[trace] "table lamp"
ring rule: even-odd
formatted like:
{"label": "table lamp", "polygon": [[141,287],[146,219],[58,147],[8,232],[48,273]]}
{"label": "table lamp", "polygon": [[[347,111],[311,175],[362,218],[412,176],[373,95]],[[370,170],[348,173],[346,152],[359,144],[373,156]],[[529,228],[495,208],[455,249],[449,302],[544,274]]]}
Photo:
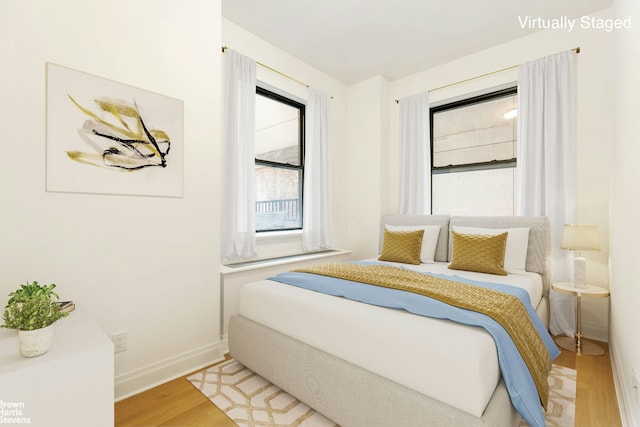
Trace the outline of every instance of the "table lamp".
{"label": "table lamp", "polygon": [[600,250],[597,226],[593,224],[565,224],[562,239],[561,248],[566,249],[575,250],[576,254],[574,262],[574,284],[576,288],[586,288],[586,259],[580,255],[582,250]]}

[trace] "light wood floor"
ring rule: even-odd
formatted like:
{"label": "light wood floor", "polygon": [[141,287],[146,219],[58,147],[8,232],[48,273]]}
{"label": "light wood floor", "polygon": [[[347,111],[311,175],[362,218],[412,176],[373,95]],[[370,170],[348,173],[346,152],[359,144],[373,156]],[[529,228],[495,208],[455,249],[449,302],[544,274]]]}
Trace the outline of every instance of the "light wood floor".
{"label": "light wood floor", "polygon": [[[115,408],[115,427],[138,427],[163,426],[196,427],[204,426],[227,427],[235,427],[234,423],[228,418],[187,380],[182,377],[116,403]],[[593,341],[608,350],[603,356],[589,356],[579,355],[565,350],[553,363],[577,370],[577,381],[575,426],[586,427],[617,427],[621,425],[607,344]]]}
{"label": "light wood floor", "polygon": [[617,401],[608,347],[606,343],[585,339],[601,346],[607,351],[601,356],[589,356],[581,355],[562,349],[562,354],[553,363],[577,370],[576,406],[575,427],[597,427],[601,426],[614,427],[621,427],[620,413]]}

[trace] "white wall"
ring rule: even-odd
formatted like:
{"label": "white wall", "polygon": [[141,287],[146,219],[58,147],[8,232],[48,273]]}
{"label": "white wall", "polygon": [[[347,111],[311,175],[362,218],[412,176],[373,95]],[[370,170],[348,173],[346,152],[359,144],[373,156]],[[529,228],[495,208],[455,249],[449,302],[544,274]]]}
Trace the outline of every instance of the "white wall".
{"label": "white wall", "polygon": [[349,86],[348,165],[348,179],[346,183],[349,188],[350,195],[345,213],[349,219],[349,246],[356,260],[377,255],[379,224],[384,194],[382,180],[387,161],[384,151],[387,143],[388,120],[389,110],[387,102],[388,96],[388,81],[379,76]]}
{"label": "white wall", "polygon": [[621,409],[623,426],[640,426],[640,403],[637,389],[633,389],[632,374],[634,367],[640,376],[640,343],[638,330],[640,326],[640,287],[637,282],[640,275],[640,233],[635,225],[638,221],[640,209],[639,191],[640,171],[638,164],[640,156],[638,108],[640,64],[640,3],[635,0],[614,0],[615,17],[624,19],[630,16],[634,19],[630,30],[616,32],[614,59],[615,100],[614,104],[615,132],[611,142],[613,149],[611,191],[611,234],[610,238],[611,294],[611,346],[617,394]]}
{"label": "white wall", "polygon": [[[391,174],[382,180],[391,187],[382,190],[397,194],[397,171],[398,109],[395,99],[458,82],[506,68],[508,70],[482,78],[430,92],[430,102],[434,103],[517,81],[517,64],[580,46],[582,52],[576,56],[577,140],[577,222],[597,223],[600,233],[602,252],[583,252],[588,259],[588,275],[590,283],[608,288],[609,193],[609,167],[611,135],[613,131],[612,99],[613,79],[612,58],[613,34],[600,30],[575,29],[571,33],[564,30],[548,30],[529,35],[390,83],[390,145],[396,152],[389,155],[394,159]],[[608,335],[608,299],[583,299],[583,334],[606,342]],[[612,17],[612,10],[605,10],[594,15],[603,18]],[[397,201],[397,195],[390,199]],[[397,211],[397,203],[392,211]]]}
{"label": "white wall", "polygon": [[[79,309],[92,315],[108,336],[117,331],[128,331],[128,350],[116,355],[117,396],[219,357],[219,285],[220,151],[220,8],[220,0],[191,0],[188,7],[172,0],[112,0],[108,1],[58,0],[3,0],[0,4],[0,132],[3,148],[0,171],[2,210],[0,257],[0,306],[4,306],[9,292],[25,281],[55,282],[62,298],[75,300]],[[45,192],[45,63],[49,61],[184,101],[184,198],[171,198]]]}
{"label": "white wall", "polygon": [[[287,94],[298,98],[304,103],[307,99],[308,85],[332,96],[330,130],[330,148],[333,202],[332,206],[333,214],[332,226],[333,246],[339,248],[347,247],[347,223],[344,212],[349,189],[343,184],[347,181],[348,160],[346,155],[347,139],[347,89],[343,84],[274,46],[268,43],[230,21],[222,18],[222,45],[235,50],[244,55],[252,58],[259,63],[256,70],[257,80]],[[257,238],[256,249],[258,257],[262,258],[302,252],[301,232],[277,232],[275,233],[260,233]]]}

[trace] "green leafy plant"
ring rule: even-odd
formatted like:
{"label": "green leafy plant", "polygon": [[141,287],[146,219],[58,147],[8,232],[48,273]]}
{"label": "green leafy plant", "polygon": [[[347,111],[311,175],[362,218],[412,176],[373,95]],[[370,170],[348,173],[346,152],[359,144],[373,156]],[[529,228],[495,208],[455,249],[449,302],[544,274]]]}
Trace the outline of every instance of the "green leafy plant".
{"label": "green leafy plant", "polygon": [[34,282],[21,285],[21,287],[9,294],[10,298],[5,308],[3,316],[4,324],[0,326],[6,328],[24,330],[31,330],[43,328],[54,323],[68,314],[61,312],[58,304],[55,300],[60,298],[54,290],[56,286],[55,284],[41,285],[34,281]]}

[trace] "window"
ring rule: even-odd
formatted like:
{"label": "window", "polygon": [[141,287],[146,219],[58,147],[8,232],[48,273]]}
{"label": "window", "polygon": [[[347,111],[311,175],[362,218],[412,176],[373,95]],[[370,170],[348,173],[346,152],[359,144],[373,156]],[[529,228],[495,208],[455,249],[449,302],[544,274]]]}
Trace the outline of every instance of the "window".
{"label": "window", "polygon": [[432,214],[467,215],[514,215],[517,145],[517,88],[511,88],[431,108],[430,110],[432,161]]}
{"label": "window", "polygon": [[304,121],[305,105],[263,88],[258,87],[256,91],[256,124],[255,147],[256,197],[256,232],[268,231],[302,229],[302,199],[304,160]]}

